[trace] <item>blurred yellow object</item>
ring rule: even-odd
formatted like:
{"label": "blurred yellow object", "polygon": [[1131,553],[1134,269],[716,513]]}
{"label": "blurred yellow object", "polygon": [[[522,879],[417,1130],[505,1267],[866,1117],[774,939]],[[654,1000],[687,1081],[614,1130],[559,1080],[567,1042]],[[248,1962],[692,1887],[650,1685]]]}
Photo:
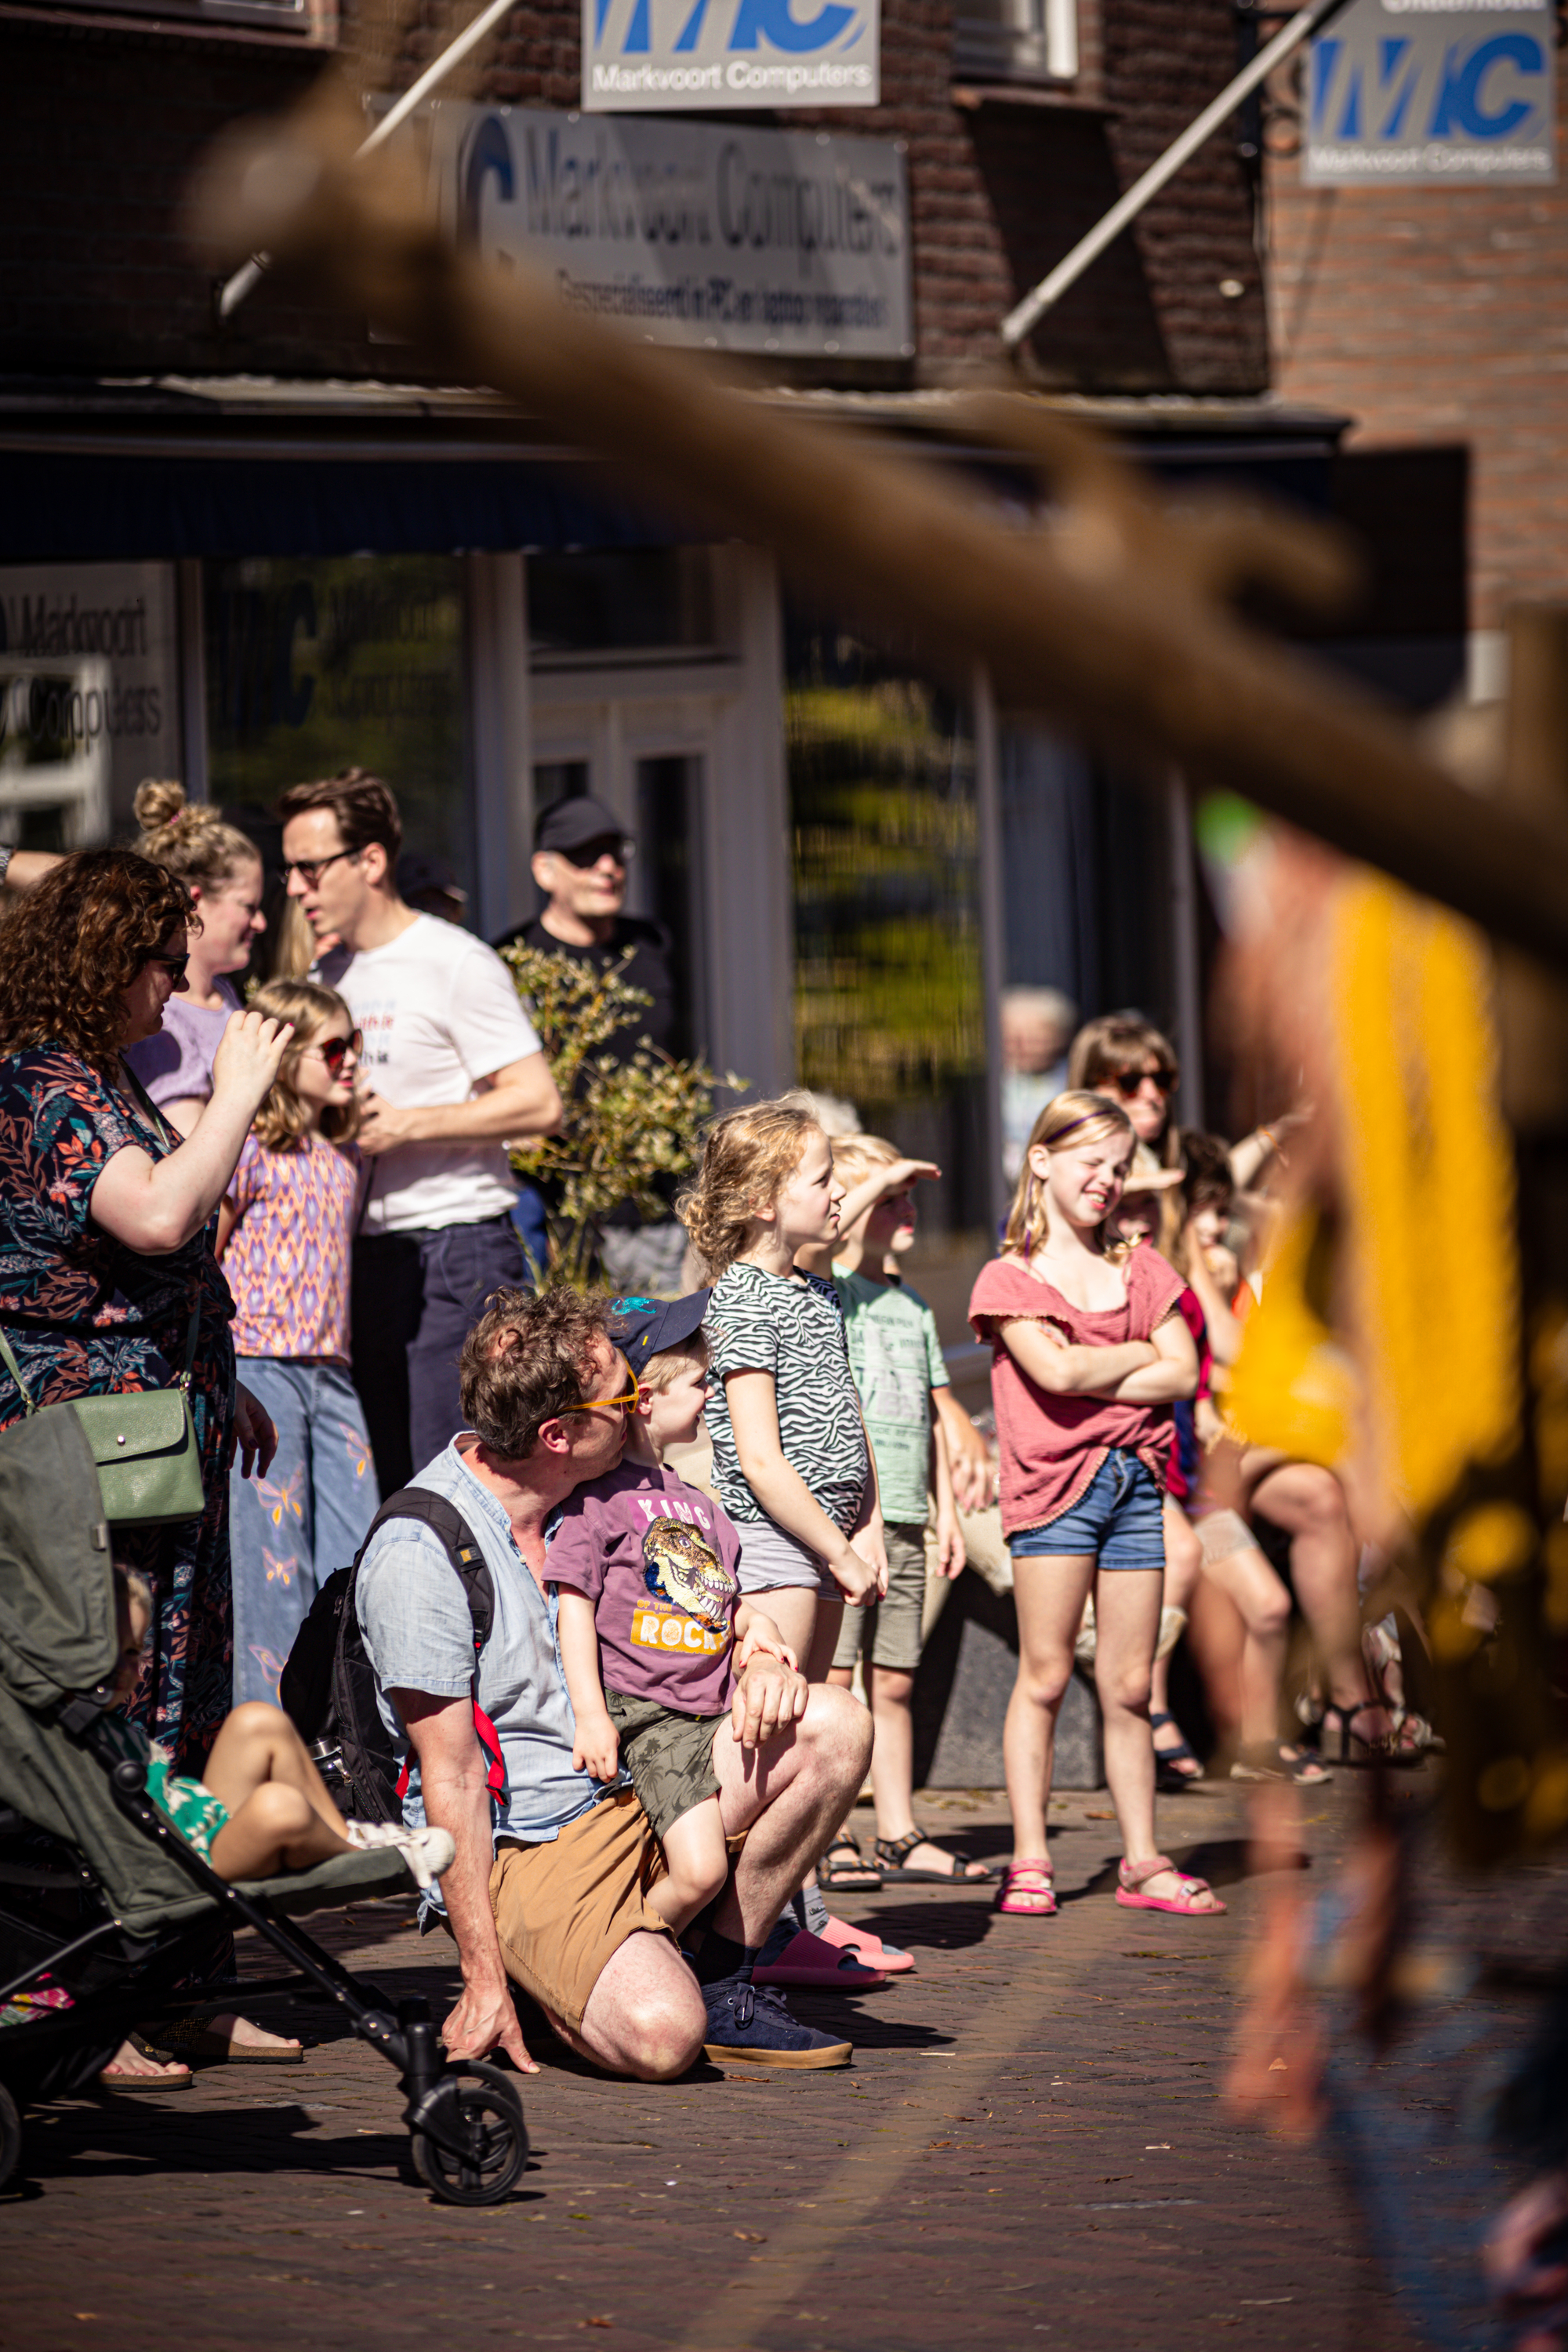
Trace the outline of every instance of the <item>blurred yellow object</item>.
{"label": "blurred yellow object", "polygon": [[[1499,1107],[1489,963],[1479,937],[1455,918],[1365,869],[1352,869],[1334,895],[1329,1005],[1337,1144],[1336,1220],[1331,1230],[1310,1207],[1298,1207],[1275,1248],[1259,1310],[1249,1318],[1226,1409],[1247,1440],[1337,1467],[1354,1458],[1363,1491],[1392,1517],[1406,1511],[1420,1520],[1451,1493],[1468,1465],[1499,1461],[1518,1443],[1519,1292],[1512,1158]],[[1489,1562],[1498,1542],[1511,1558],[1519,1530],[1500,1521],[1473,1528],[1478,1558]]]}

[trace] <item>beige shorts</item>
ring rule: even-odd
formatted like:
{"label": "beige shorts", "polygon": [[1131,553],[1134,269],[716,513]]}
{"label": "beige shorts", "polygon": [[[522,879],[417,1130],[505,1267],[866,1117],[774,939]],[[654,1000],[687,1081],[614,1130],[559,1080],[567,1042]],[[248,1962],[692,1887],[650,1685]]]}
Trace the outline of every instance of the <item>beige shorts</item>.
{"label": "beige shorts", "polygon": [[889,1523],[883,1528],[889,1578],[886,1598],[859,1607],[845,1607],[832,1664],[835,1669],[852,1669],[863,1644],[868,1664],[889,1671],[912,1672],[919,1666],[921,1643],[921,1622],[926,1589],[925,1528]]}
{"label": "beige shorts", "polygon": [[501,1844],[491,1869],[489,1894],[501,1956],[508,1973],[550,2013],[575,2032],[580,2029],[587,2001],[605,1967],[627,1937],[641,1930],[676,1938],[646,1897],[667,1872],[651,1824],[630,1789],[601,1800],[546,1844]]}

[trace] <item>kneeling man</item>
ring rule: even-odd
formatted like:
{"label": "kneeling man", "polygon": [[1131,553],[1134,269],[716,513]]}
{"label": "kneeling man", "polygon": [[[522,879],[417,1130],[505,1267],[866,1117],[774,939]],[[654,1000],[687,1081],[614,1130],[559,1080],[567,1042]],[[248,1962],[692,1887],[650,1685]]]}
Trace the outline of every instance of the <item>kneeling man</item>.
{"label": "kneeling man", "polygon": [[[625,1773],[603,1784],[574,1766],[575,1723],[559,1659],[544,1528],[569,1493],[619,1464],[639,1392],[625,1356],[609,1336],[607,1300],[554,1288],[536,1297],[503,1293],[468,1336],[460,1364],[467,1429],[414,1482],[450,1499],[479,1544],[495,1588],[494,1622],[477,1665],[468,1602],[438,1538],[419,1521],[392,1521],[373,1538],[356,1585],[359,1617],[384,1718],[409,1769],[405,1819],[448,1829],[458,1850],[441,1889],[462,1969],[463,1992],[443,2029],[452,2056],[480,2056],[499,2047],[531,2072],[507,1979],[524,1986],[567,2044],[607,2070],[652,2080],[682,2074],[704,2047],[723,2060],[813,2067],[847,2063],[851,2045],[796,2023],[775,1991],[752,1988],[746,1964],[850,1804],[869,1759],[871,1720],[847,1693],[805,1683],[774,1655],[753,1655],[739,1678],[740,1734],[721,1724],[711,1751],[725,1832],[743,1843],[692,1973],[650,1894],[664,1867],[653,1830]],[[494,1726],[500,1762],[494,1771],[476,1727],[476,1709]]]}

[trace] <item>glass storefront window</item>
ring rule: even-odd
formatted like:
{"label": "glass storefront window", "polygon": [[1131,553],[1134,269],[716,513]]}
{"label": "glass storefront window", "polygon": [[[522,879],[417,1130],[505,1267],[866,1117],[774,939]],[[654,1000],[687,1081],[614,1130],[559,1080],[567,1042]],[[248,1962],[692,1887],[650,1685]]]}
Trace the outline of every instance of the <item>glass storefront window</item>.
{"label": "glass storefront window", "polygon": [[530,554],[527,565],[529,636],[533,665],[547,667],[644,653],[700,652],[714,646],[715,625],[710,558],[706,547],[673,547]]}
{"label": "glass storefront window", "polygon": [[910,1261],[911,1279],[931,1294],[947,1337],[960,1336],[940,1301],[944,1268],[956,1296],[990,1244],[984,1114],[985,1055],[981,959],[974,745],[968,711],[912,667],[829,628],[790,629],[785,713],[794,848],[796,1054],[801,1084],[851,1101],[864,1127],[942,1166],[942,1179],[916,1188],[921,1238]]}
{"label": "glass storefront window", "polygon": [[237,810],[270,810],[285,787],[359,765],[384,778],[398,796],[407,847],[446,861],[474,900],[473,832],[468,746],[463,566],[460,558],[422,554],[318,560],[248,559],[205,567],[205,608],[210,798]]}

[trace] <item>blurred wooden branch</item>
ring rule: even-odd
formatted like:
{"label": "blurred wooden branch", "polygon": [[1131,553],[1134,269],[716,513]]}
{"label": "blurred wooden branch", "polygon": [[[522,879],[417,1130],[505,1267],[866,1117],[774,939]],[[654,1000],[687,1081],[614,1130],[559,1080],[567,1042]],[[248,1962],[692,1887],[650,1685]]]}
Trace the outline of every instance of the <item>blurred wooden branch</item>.
{"label": "blurred wooden branch", "polygon": [[210,259],[227,265],[259,247],[423,351],[451,378],[485,383],[513,398],[564,444],[599,455],[643,491],[715,531],[773,546],[793,577],[920,643],[927,658],[961,684],[983,662],[1004,705],[1026,709],[1163,781],[1174,761],[1194,783],[1225,786],[1454,908],[1549,964],[1568,970],[1568,813],[1548,797],[1501,801],[1468,793],[1436,761],[1412,728],[1321,667],[1245,626],[1224,599],[1247,579],[1323,606],[1347,588],[1352,571],[1332,534],[1295,518],[1215,500],[1176,507],[1146,489],[1100,444],[1035,401],[1002,394],[964,404],[956,426],[1039,464],[1057,501],[1045,528],[1026,528],[983,493],[835,426],[763,404],[692,357],[627,336],[564,307],[544,278],[498,269],[439,235],[417,157],[391,149],[351,165],[363,124],[344,94],[327,81],[289,119],[240,126],[211,152],[189,199],[190,233]]}

